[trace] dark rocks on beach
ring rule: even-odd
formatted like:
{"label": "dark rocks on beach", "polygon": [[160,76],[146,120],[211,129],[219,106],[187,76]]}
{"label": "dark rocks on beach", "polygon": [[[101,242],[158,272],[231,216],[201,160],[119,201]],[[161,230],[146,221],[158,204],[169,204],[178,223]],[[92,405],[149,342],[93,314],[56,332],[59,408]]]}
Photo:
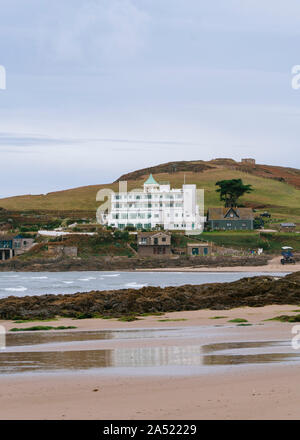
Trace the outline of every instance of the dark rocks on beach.
{"label": "dark rocks on beach", "polygon": [[17,297],[12,296],[0,300],[0,319],[24,319],[47,318],[58,316],[77,318],[102,317],[118,317],[148,313],[206,309],[221,310],[244,306],[256,307],[274,304],[300,304],[300,271],[283,277],[263,276],[247,277],[234,282],[224,283],[213,283],[198,285],[187,285],[163,288],[150,286],[139,289],[124,289],[112,291],[93,291],[86,293],[82,293],[62,295],[49,295]]}
{"label": "dark rocks on beach", "polygon": [[253,256],[229,256],[204,256],[192,257],[184,256],[152,258],[105,257],[72,258],[40,259],[36,259],[22,260],[14,258],[13,259],[0,262],[0,271],[31,271],[35,272],[44,271],[49,271],[53,272],[62,271],[92,271],[127,270],[161,268],[200,267],[210,267],[261,266],[266,265],[271,257],[267,255]]}

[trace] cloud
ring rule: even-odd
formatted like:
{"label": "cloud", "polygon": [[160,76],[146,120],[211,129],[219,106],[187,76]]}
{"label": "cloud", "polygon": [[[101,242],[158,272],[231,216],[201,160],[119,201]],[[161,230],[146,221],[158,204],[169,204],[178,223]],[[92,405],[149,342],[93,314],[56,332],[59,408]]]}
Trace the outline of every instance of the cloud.
{"label": "cloud", "polygon": [[44,17],[39,29],[39,52],[41,57],[45,56],[48,61],[57,63],[78,65],[82,68],[88,69],[91,64],[101,66],[108,63],[134,56],[143,46],[144,37],[149,19],[147,13],[143,11],[131,0],[105,0],[101,1],[87,0],[80,2],[75,8],[73,0],[61,2],[53,7],[51,17]]}
{"label": "cloud", "polygon": [[[218,156],[253,156],[263,162],[300,165],[298,155],[300,93],[291,88],[291,66],[300,63],[297,50],[300,25],[300,0],[284,2],[277,0],[217,0],[210,2],[175,0],[25,0],[11,0],[2,5],[0,20],[0,64],[7,68],[8,86],[0,95],[0,149],[2,161],[6,164],[0,187],[11,193],[24,191],[24,179],[34,188],[63,187],[113,180],[130,169],[144,168],[152,164],[174,160],[207,159]],[[10,176],[11,168],[17,171],[19,182],[15,179],[13,192]]]}
{"label": "cloud", "polygon": [[39,146],[44,147],[44,146],[67,145],[86,144],[109,143],[132,144],[161,145],[198,145],[194,142],[173,140],[158,140],[135,139],[113,138],[55,138],[41,135],[27,134],[0,133],[0,146],[18,146],[22,147],[33,146]]}
{"label": "cloud", "polygon": [[15,134],[11,133],[0,133],[0,146],[13,146],[17,147],[18,146],[22,147],[33,146],[48,146],[60,144],[67,144],[75,142],[75,140],[63,139],[54,138],[40,135]]}

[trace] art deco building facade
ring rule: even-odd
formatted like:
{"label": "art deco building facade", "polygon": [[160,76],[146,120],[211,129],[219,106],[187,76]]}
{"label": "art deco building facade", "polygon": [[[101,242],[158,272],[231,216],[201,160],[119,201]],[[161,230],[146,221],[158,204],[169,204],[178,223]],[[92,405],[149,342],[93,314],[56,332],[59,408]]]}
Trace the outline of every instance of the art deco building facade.
{"label": "art deco building facade", "polygon": [[158,184],[151,174],[144,184],[143,189],[138,191],[114,193],[111,197],[111,207],[110,212],[102,216],[101,223],[121,229],[127,226],[133,226],[139,229],[150,229],[161,226],[166,230],[179,230],[194,231],[203,229],[204,217],[200,217],[199,208],[197,201],[197,194],[196,185],[192,184],[184,184],[181,189],[171,189],[170,183]]}

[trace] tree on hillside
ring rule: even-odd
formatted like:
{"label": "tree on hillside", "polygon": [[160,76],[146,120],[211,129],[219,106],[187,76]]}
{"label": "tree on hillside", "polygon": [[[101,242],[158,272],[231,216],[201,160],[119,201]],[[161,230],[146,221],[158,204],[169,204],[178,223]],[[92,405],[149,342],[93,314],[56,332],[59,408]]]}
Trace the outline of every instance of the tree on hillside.
{"label": "tree on hillside", "polygon": [[216,182],[216,186],[220,187],[216,190],[220,195],[220,200],[225,202],[225,207],[233,207],[237,206],[238,199],[246,193],[249,193],[253,191],[252,185],[244,185],[242,179],[233,179],[231,180],[223,180]]}

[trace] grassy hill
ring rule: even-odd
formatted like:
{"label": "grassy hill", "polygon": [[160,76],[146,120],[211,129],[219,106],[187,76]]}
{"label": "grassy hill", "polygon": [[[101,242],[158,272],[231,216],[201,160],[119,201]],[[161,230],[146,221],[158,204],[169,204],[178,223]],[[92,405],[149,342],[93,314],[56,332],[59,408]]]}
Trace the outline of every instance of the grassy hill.
{"label": "grassy hill", "polygon": [[99,204],[96,200],[97,191],[102,188],[110,188],[116,191],[118,187],[118,180],[128,180],[128,190],[142,186],[151,171],[157,181],[169,181],[173,187],[181,187],[185,179],[185,183],[195,183],[197,187],[205,189],[205,207],[212,206],[221,206],[215,186],[216,181],[224,179],[242,178],[244,183],[253,185],[254,191],[241,199],[242,204],[258,209],[266,209],[276,216],[278,221],[291,221],[300,222],[300,170],[289,168],[261,165],[251,166],[236,162],[231,159],[218,159],[210,161],[172,162],[133,172],[122,176],[112,184],[87,186],[41,195],[26,195],[0,199],[0,207],[10,210],[24,211],[33,210],[88,211],[96,210]]}
{"label": "grassy hill", "polygon": [[282,246],[292,246],[296,252],[300,252],[300,234],[290,233],[273,233],[261,231],[257,232],[258,231],[213,231],[211,232],[203,232],[198,238],[215,244],[221,246],[230,247],[243,250],[263,248],[265,252],[273,254],[280,254]]}

